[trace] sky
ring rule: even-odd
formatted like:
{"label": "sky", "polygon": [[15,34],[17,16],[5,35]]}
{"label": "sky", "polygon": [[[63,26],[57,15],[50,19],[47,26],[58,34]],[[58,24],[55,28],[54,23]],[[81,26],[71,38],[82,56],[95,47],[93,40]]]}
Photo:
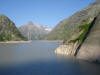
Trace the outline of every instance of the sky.
{"label": "sky", "polygon": [[45,26],[53,28],[54,27],[62,20],[69,17],[70,16],[76,12],[82,9],[83,8],[87,7],[90,3],[94,2],[96,0],[0,0],[0,14],[3,14],[9,17],[16,25],[18,27],[22,26],[22,25],[26,24],[30,21],[34,22],[35,23],[45,25]]}

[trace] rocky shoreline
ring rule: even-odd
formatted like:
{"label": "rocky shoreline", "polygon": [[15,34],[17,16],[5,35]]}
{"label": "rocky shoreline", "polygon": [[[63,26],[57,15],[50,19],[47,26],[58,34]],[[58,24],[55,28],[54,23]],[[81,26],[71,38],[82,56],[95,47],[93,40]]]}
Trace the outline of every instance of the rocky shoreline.
{"label": "rocky shoreline", "polygon": [[64,45],[64,44],[59,46],[55,51],[56,54],[67,55],[74,55],[76,51],[78,44],[78,42],[74,44],[73,43]]}

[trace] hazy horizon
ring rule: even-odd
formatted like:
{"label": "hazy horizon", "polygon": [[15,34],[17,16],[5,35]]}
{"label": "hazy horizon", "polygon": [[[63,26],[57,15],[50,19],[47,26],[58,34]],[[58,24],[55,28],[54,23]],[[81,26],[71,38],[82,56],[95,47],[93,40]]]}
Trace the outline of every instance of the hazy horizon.
{"label": "hazy horizon", "polygon": [[0,14],[3,14],[9,17],[16,25],[18,27],[22,25],[26,24],[30,21],[34,22],[35,23],[45,25],[45,26],[53,28],[54,27],[63,19],[67,18],[76,12],[83,8],[87,7],[90,3],[94,2],[94,0],[88,0],[84,1],[80,0],[76,0],[78,1],[76,3],[75,0],[41,0],[43,1],[39,0],[0,0],[1,1],[0,4]]}

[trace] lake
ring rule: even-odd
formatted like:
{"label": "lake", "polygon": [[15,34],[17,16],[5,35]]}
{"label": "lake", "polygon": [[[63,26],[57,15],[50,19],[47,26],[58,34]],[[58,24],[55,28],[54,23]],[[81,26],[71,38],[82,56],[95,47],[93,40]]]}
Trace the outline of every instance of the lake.
{"label": "lake", "polygon": [[65,56],[57,55],[54,53],[54,50],[62,43],[58,42],[49,42],[43,41],[45,42],[37,41],[33,41],[32,43],[28,43],[12,44],[0,44],[0,75],[100,75],[100,64],[96,64],[83,61],[75,59],[74,57]]}

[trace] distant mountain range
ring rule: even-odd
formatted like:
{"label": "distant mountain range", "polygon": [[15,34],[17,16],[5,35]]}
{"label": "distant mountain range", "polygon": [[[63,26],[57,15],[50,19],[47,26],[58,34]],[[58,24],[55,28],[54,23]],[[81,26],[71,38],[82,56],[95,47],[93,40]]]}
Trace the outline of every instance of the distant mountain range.
{"label": "distant mountain range", "polygon": [[24,37],[19,31],[13,22],[7,17],[3,15],[0,15],[0,41],[15,41],[26,40],[26,38],[24,38]]}
{"label": "distant mountain range", "polygon": [[6,16],[4,15],[0,15],[0,41],[14,41],[27,40],[27,39],[30,40],[39,40],[45,37],[52,29],[53,28],[49,28],[42,25],[31,22],[30,22],[27,24],[22,26],[17,29],[16,25]]}
{"label": "distant mountain range", "polygon": [[31,20],[29,23],[20,27],[19,26],[19,31],[20,31],[23,36],[24,34],[24,38],[25,37],[29,40],[39,40],[45,37],[52,29],[53,28],[49,28],[39,24],[33,23]]}

